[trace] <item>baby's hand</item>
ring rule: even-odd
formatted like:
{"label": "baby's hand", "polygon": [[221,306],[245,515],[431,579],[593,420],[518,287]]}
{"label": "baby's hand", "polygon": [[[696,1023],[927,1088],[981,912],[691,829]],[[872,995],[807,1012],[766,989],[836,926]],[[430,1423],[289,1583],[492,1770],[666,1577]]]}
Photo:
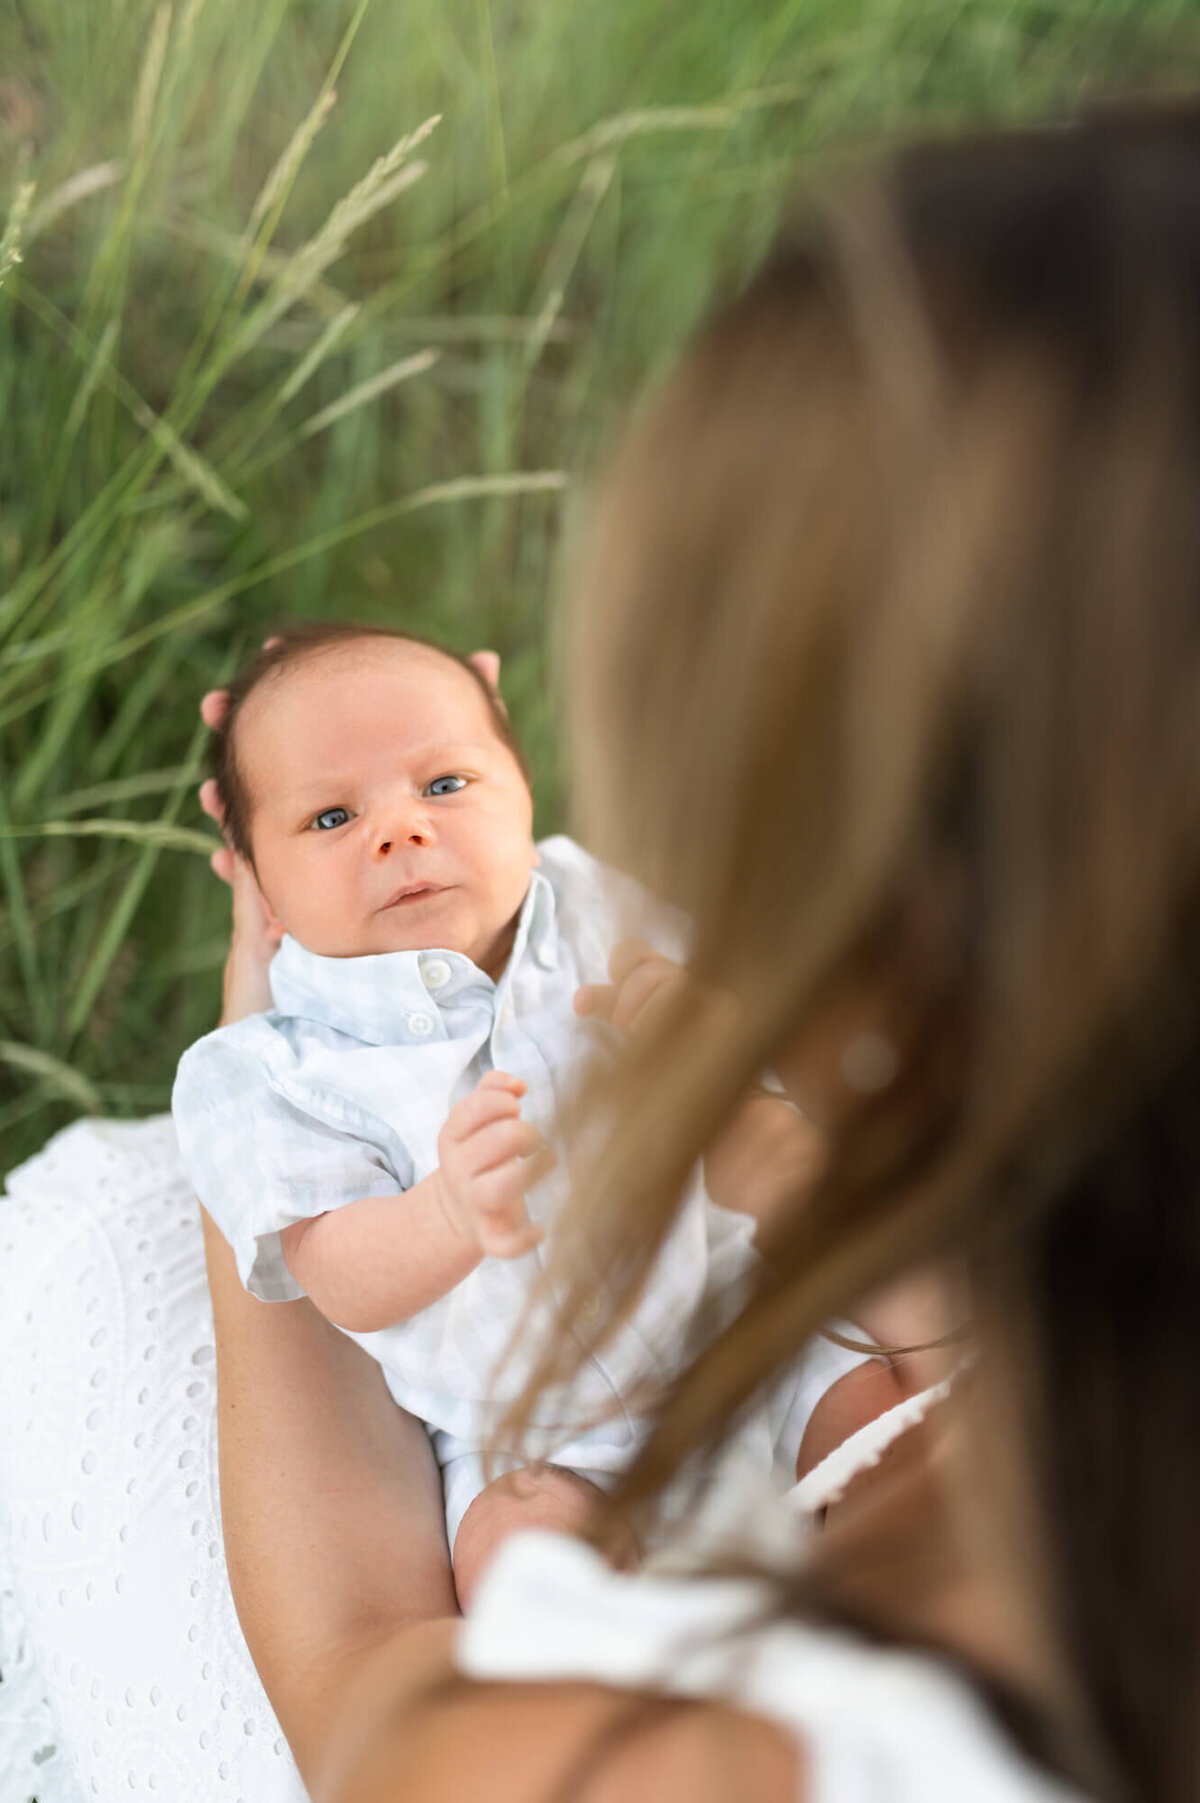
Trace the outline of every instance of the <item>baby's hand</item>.
{"label": "baby's hand", "polygon": [[604,1018],[623,1032],[629,1034],[644,1030],[690,979],[684,968],[659,953],[644,940],[633,938],[618,942],[609,959],[610,984],[583,985],[574,994],[574,1008],[577,1015]]}
{"label": "baby's hand", "polygon": [[438,1139],[440,1186],[445,1207],[454,1227],[486,1256],[515,1259],[529,1252],[543,1237],[542,1229],[529,1222],[524,1203],[525,1194],[554,1164],[554,1155],[535,1126],[521,1119],[518,1106],[527,1086],[520,1079],[494,1070],[484,1075],[476,1089],[452,1108]]}

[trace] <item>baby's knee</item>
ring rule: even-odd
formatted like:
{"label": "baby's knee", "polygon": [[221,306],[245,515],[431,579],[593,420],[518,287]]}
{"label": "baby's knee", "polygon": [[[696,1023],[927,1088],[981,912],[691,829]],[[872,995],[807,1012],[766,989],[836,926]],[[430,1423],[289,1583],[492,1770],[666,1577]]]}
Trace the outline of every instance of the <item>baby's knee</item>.
{"label": "baby's knee", "polygon": [[513,1533],[534,1527],[570,1534],[582,1533],[588,1524],[601,1494],[594,1483],[560,1467],[541,1466],[518,1469],[493,1480],[470,1504],[458,1529],[453,1552],[455,1581],[461,1608],[466,1608],[477,1583],[503,1540]]}

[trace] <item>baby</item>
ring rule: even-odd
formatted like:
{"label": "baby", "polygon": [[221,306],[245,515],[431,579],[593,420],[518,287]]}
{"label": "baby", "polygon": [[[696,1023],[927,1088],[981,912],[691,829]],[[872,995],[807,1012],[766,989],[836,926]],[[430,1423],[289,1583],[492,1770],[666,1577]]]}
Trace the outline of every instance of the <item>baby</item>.
{"label": "baby", "polygon": [[[524,1374],[519,1356],[500,1362],[527,1310],[543,1237],[567,1186],[549,1145],[556,1117],[602,1027],[572,1011],[577,989],[607,982],[609,957],[639,893],[561,836],[534,846],[529,777],[497,694],[478,667],[435,645],[379,629],[326,627],[286,633],[235,682],[214,751],[227,839],[251,863],[282,940],[270,972],[274,1008],[206,1036],[181,1061],[172,1101],[183,1158],[199,1196],[233,1247],[243,1283],[265,1301],[304,1296],[378,1359],[395,1400],[428,1424],[441,1468],[457,1588],[464,1603],[501,1537],[519,1525],[575,1529],[639,1445],[646,1398],[686,1362],[689,1331],[710,1292],[748,1265],[753,1221],[712,1205],[696,1186],[637,1309],[567,1397],[545,1401],[523,1450],[488,1481],[481,1450]],[[856,1362],[844,1356],[820,1374],[819,1389]],[[658,950],[679,956],[660,927]]]}

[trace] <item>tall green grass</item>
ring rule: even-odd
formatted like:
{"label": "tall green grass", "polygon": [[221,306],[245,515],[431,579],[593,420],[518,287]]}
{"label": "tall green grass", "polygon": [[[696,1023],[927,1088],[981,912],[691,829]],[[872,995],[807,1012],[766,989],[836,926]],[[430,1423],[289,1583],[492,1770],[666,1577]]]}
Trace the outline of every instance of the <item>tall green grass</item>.
{"label": "tall green grass", "polygon": [[316,614],[386,619],[503,653],[507,698],[535,764],[541,826],[553,826],[561,804],[542,632],[565,505],[623,404],[659,368],[715,292],[737,281],[763,248],[788,191],[839,157],[903,130],[1061,111],[1083,89],[1200,75],[1200,34],[1191,5],[1171,0],[621,0],[590,8],[565,0],[140,0],[100,8],[69,0],[29,0],[0,14],[0,1089],[0,1168],[9,1167],[79,1109],[133,1114],[165,1106],[177,1053],[215,1019],[226,904],[205,863],[212,836],[193,799],[203,745],[194,706],[277,617]]}

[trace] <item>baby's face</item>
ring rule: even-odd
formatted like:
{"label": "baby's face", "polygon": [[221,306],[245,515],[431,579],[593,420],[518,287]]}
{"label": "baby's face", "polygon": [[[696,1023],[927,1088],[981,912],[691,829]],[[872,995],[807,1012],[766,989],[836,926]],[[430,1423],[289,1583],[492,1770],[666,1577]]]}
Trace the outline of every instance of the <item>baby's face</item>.
{"label": "baby's face", "polygon": [[503,969],[536,856],[532,836],[532,799],[515,757],[497,736],[485,699],[469,674],[443,655],[402,642],[376,639],[334,648],[302,662],[250,695],[237,724],[237,757],[251,800],[250,836],[259,884],[275,919],[307,949],[330,957],[439,947],[461,952],[494,977]]}

